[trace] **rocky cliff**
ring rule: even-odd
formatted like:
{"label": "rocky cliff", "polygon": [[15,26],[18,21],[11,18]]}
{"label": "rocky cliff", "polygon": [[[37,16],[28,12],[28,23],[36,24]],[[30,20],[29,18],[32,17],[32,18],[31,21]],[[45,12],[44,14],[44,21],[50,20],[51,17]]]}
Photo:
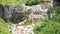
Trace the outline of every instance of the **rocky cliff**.
{"label": "rocky cliff", "polygon": [[[40,19],[40,18],[45,18],[45,17],[48,17],[48,7],[47,6],[50,6],[52,4],[48,3],[47,5],[43,3],[43,4],[39,4],[39,5],[26,6],[26,5],[22,5],[22,6],[2,6],[0,7],[0,15],[3,15],[4,18],[8,21],[11,20],[12,17],[14,18],[14,17],[17,17],[18,18],[18,17],[21,17],[20,15],[30,18],[33,17],[33,18],[37,18]],[[33,12],[33,16],[31,16]],[[17,16],[14,16],[15,15],[18,14]],[[49,13],[49,14],[52,14],[52,13]],[[15,14],[15,13],[17,13]],[[50,5],[49,5],[50,4]],[[4,11],[3,11],[4,10]],[[22,15],[23,14],[23,15]],[[18,16],[19,15],[19,16]],[[23,18],[24,18],[24,17]]]}

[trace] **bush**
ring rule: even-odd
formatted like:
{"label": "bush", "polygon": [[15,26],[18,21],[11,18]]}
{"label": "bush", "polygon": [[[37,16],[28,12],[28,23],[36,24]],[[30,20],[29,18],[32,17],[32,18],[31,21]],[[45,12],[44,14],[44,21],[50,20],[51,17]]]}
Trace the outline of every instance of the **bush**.
{"label": "bush", "polygon": [[52,20],[58,22],[60,22],[60,14],[56,14],[54,15]]}
{"label": "bush", "polygon": [[26,0],[26,3],[25,4],[29,6],[30,6],[42,3],[41,1],[43,0]]}
{"label": "bush", "polygon": [[36,25],[34,28],[34,30],[35,34],[60,34],[60,6],[57,6],[57,9],[54,15],[52,20],[48,19],[46,19],[42,20],[42,24],[40,25]]}
{"label": "bush", "polygon": [[0,0],[0,4],[3,5],[21,5],[21,2],[18,0]]}
{"label": "bush", "polygon": [[60,6],[57,6],[56,13],[59,14],[60,14]]}
{"label": "bush", "polygon": [[42,23],[40,27],[40,25],[36,25],[34,28],[34,30],[35,34],[60,34],[60,24],[59,26],[60,23],[52,20],[46,19],[42,21],[44,23]]}
{"label": "bush", "polygon": [[0,19],[0,34],[11,34],[11,33],[8,28],[8,26],[11,27],[12,25],[12,23],[10,22],[5,22],[1,17]]}

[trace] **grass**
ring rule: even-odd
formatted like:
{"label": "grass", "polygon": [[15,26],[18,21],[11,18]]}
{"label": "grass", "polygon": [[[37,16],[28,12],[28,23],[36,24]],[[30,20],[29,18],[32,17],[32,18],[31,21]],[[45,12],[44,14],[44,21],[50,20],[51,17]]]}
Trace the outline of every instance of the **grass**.
{"label": "grass", "polygon": [[34,30],[35,34],[60,34],[60,22],[57,20],[60,20],[60,18],[57,17],[55,21],[55,17],[53,20],[47,19],[42,20],[42,24],[39,24],[34,26]]}
{"label": "grass", "polygon": [[0,34],[11,34],[8,29],[8,25],[9,27],[13,24],[10,22],[5,22],[1,17],[0,19]]}

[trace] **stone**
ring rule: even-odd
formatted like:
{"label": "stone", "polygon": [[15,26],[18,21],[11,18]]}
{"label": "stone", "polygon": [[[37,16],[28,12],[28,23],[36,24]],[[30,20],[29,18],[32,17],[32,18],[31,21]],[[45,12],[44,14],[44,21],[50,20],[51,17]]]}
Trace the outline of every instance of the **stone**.
{"label": "stone", "polygon": [[[33,29],[33,23],[30,25],[24,26],[20,24],[13,24],[12,27],[12,31],[11,29],[12,33],[12,34],[30,34],[30,33],[34,34]],[[15,27],[15,25],[16,25],[16,26]],[[16,33],[14,33],[14,32],[15,32]]]}

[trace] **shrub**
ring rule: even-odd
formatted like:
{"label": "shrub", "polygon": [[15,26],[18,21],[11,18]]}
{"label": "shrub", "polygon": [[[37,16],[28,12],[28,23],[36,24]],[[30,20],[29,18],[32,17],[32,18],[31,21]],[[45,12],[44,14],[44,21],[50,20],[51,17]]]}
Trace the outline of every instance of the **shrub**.
{"label": "shrub", "polygon": [[0,34],[11,34],[11,33],[8,28],[9,27],[13,26],[12,25],[12,23],[10,22],[5,22],[1,17],[0,19]]}
{"label": "shrub", "polygon": [[60,23],[58,22],[47,19],[43,20],[43,23],[40,25],[42,26],[36,25],[34,28],[34,30],[35,34],[60,34],[60,24],[59,26]]}
{"label": "shrub", "polygon": [[0,0],[0,4],[3,5],[21,5],[21,2],[18,0]]}
{"label": "shrub", "polygon": [[41,1],[43,0],[26,0],[26,3],[25,4],[29,6],[30,6],[42,3]]}

